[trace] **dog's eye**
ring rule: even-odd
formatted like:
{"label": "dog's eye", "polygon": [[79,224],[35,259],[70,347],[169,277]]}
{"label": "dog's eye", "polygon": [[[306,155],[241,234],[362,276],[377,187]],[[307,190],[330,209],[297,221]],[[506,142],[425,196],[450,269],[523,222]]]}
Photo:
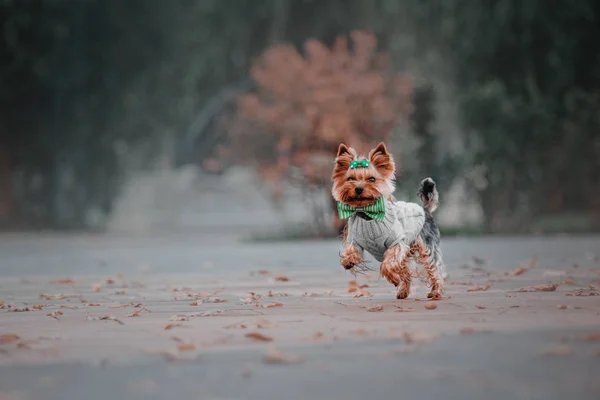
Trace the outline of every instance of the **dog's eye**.
{"label": "dog's eye", "polygon": [[367,181],[371,182],[375,182],[377,180],[373,177],[371,177],[367,179],[369,180]]}
{"label": "dog's eye", "polygon": [[347,181],[353,181],[356,180],[352,177],[349,177],[348,176]]}

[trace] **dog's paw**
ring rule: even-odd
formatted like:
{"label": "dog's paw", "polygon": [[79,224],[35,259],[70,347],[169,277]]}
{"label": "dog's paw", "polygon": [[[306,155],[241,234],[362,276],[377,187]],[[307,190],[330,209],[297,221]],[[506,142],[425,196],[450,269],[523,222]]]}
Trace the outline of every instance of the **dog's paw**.
{"label": "dog's paw", "polygon": [[347,270],[349,270],[359,265],[363,262],[363,257],[359,250],[354,247],[350,246],[351,247],[346,248],[344,252],[341,254],[341,258],[340,262],[343,267]]}
{"label": "dog's paw", "polygon": [[407,285],[400,285],[398,288],[396,295],[396,298],[399,299],[404,299],[408,298],[410,290],[410,287],[407,287]]}
{"label": "dog's paw", "polygon": [[427,298],[434,300],[440,300],[442,299],[442,295],[440,291],[438,290],[432,290],[429,294],[428,292]]}

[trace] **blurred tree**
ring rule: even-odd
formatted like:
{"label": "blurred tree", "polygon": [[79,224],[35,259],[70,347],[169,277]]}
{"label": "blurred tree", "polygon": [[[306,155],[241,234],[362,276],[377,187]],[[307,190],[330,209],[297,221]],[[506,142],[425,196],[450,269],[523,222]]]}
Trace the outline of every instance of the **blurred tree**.
{"label": "blurred tree", "polygon": [[283,194],[281,190],[284,180],[296,177],[305,189],[313,188],[322,193],[329,193],[332,160],[339,143],[346,142],[364,151],[380,141],[388,139],[400,118],[407,117],[411,109],[411,83],[408,77],[393,70],[386,52],[378,51],[375,36],[367,32],[356,31],[351,33],[351,48],[345,36],[339,36],[331,49],[315,39],[305,42],[305,58],[291,45],[277,44],[267,49],[253,64],[250,73],[257,85],[257,92],[241,95],[238,112],[228,124],[233,156],[236,162],[254,164],[263,178],[274,185],[276,199]]}
{"label": "blurred tree", "polygon": [[599,214],[597,198],[600,193],[600,145],[597,132],[600,128],[600,121],[597,117],[600,62],[600,4],[593,0],[549,5],[547,1],[535,0],[521,2],[510,0],[467,2],[456,0],[435,0],[426,2],[410,2],[409,12],[420,35],[421,44],[438,48],[449,63],[457,88],[457,98],[471,151],[475,153],[475,163],[486,167],[487,185],[480,193],[488,231],[529,230],[537,217],[545,214],[570,211]]}

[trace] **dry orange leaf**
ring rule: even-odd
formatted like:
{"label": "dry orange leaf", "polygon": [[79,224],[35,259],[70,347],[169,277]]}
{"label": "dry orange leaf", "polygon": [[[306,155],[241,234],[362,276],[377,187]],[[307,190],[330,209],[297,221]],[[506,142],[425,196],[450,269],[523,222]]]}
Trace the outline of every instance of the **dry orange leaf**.
{"label": "dry orange leaf", "polygon": [[194,344],[190,343],[181,343],[177,345],[177,349],[180,351],[193,351],[197,348],[196,347]]}
{"label": "dry orange leaf", "polygon": [[488,284],[484,286],[477,286],[467,289],[467,292],[472,292],[485,291],[489,290],[492,286],[491,284]]}
{"label": "dry orange leaf", "polygon": [[102,287],[102,285],[97,284],[93,284],[91,287],[93,292],[97,292],[96,293],[101,291]]}
{"label": "dry orange leaf", "polygon": [[369,312],[380,312],[384,309],[382,305],[377,305],[372,307],[366,310]]}
{"label": "dry orange leaf", "polygon": [[75,281],[72,279],[68,278],[64,278],[64,279],[53,280],[52,283],[63,284],[75,284]]}
{"label": "dry orange leaf", "polygon": [[476,305],[476,308],[481,309],[486,309],[487,307],[486,306]]}
{"label": "dry orange leaf", "polygon": [[20,338],[18,335],[14,334],[4,334],[0,336],[0,344],[8,344],[13,343],[20,340]]}
{"label": "dry orange leaf", "polygon": [[258,332],[250,332],[245,335],[245,337],[255,340],[260,341],[268,342],[273,340],[273,338],[269,337]]}
{"label": "dry orange leaf", "polygon": [[433,310],[437,308],[437,303],[435,302],[426,302],[424,305],[425,309],[429,310]]}
{"label": "dry orange leaf", "polygon": [[47,316],[49,316],[55,319],[59,320],[59,316],[63,315],[63,312],[59,310],[57,310],[51,313],[47,314]]}
{"label": "dry orange leaf", "polygon": [[274,280],[280,282],[285,282],[289,281],[289,278],[285,276],[278,276],[277,278],[276,276]]}
{"label": "dry orange leaf", "polygon": [[547,292],[555,291],[558,288],[559,284],[549,284],[545,285],[530,286],[522,288],[521,288],[517,291],[522,292],[534,292],[538,291]]}
{"label": "dry orange leaf", "polygon": [[586,342],[596,342],[600,341],[600,331],[593,334],[588,335],[582,338],[581,337],[581,341]]}
{"label": "dry orange leaf", "polygon": [[300,356],[290,355],[284,355],[282,352],[275,348],[269,348],[263,362],[266,364],[296,364],[304,362],[304,358]]}

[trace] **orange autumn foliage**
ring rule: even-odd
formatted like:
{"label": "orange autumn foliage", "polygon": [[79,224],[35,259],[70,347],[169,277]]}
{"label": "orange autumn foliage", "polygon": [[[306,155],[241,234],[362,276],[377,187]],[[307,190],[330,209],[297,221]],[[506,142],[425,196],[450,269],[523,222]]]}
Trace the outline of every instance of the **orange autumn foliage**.
{"label": "orange autumn foliage", "polygon": [[[306,185],[329,188],[331,169],[336,150],[340,142],[349,143],[360,149],[368,149],[378,142],[389,139],[398,120],[407,117],[411,110],[411,81],[407,76],[394,70],[387,53],[378,50],[376,37],[369,32],[355,31],[350,34],[351,44],[346,36],[339,36],[331,48],[314,39],[305,42],[303,55],[291,44],[277,44],[267,49],[253,63],[250,73],[257,86],[257,90],[238,96],[236,113],[226,121],[231,153],[237,162],[253,164],[266,182],[278,183],[293,176]],[[283,194],[276,191],[275,198]]]}

